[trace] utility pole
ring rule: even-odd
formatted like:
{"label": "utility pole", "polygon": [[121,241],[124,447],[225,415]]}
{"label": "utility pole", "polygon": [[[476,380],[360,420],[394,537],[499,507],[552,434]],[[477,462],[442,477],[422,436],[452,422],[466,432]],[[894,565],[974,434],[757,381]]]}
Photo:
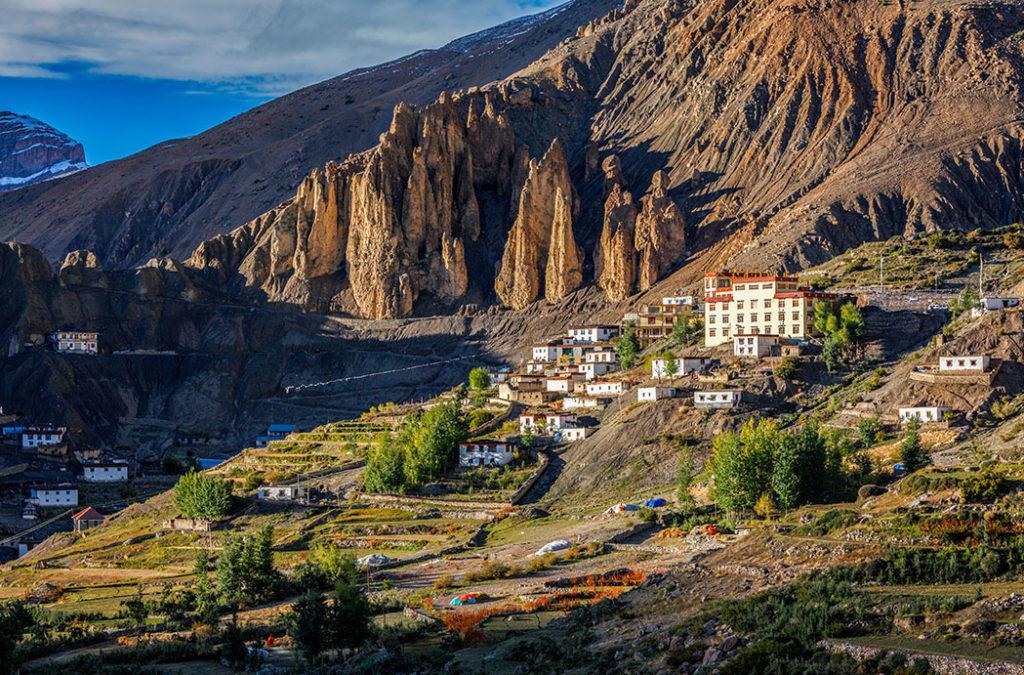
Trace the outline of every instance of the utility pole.
{"label": "utility pole", "polygon": [[979,250],[979,262],[980,260],[979,272],[978,287],[979,301],[984,293],[983,288],[984,262],[983,251]]}

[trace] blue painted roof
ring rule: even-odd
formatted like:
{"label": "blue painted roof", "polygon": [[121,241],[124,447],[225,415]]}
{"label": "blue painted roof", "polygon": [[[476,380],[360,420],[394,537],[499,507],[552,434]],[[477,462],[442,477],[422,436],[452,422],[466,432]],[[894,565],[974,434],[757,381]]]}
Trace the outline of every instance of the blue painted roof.
{"label": "blue painted roof", "polygon": [[226,459],[208,458],[199,458],[195,461],[201,470],[207,470],[215,467],[223,463]]}
{"label": "blue painted roof", "polygon": [[294,432],[296,428],[294,424],[272,424],[268,426],[267,432],[268,434],[275,433],[290,433]]}

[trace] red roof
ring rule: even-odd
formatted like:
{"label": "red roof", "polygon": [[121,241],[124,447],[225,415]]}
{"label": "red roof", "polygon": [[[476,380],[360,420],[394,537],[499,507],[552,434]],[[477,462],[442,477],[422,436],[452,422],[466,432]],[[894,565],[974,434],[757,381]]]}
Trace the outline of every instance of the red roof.
{"label": "red roof", "polygon": [[720,273],[707,273],[704,278],[728,278],[736,281],[747,282],[770,281],[798,281],[798,277],[794,276],[778,275],[767,274],[762,272],[748,273],[718,272]]}
{"label": "red roof", "polygon": [[103,520],[104,516],[91,507],[86,507],[72,516],[72,520]]}
{"label": "red roof", "polygon": [[832,293],[818,292],[802,290],[803,291],[796,291],[775,293],[774,299],[793,298],[813,298],[830,299],[839,298],[838,294]]}

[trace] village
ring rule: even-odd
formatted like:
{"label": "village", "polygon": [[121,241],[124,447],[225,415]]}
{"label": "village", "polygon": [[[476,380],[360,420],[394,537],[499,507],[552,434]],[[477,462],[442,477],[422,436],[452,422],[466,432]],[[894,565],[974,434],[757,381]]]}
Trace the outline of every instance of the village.
{"label": "village", "polygon": [[[186,574],[196,549],[271,524],[282,549],[275,562],[286,568],[300,561],[285,542],[301,538],[307,547],[336,546],[353,556],[370,581],[373,598],[399,593],[408,604],[399,622],[447,622],[450,613],[477,612],[481,628],[496,628],[489,616],[515,616],[550,594],[548,584],[628,569],[632,580],[739,545],[750,530],[733,526],[714,510],[689,521],[685,530],[670,525],[681,496],[661,466],[622,467],[615,476],[592,477],[570,504],[550,491],[591,457],[623,442],[622,428],[654,426],[667,450],[703,443],[750,421],[778,415],[822,417],[828,424],[855,431],[863,420],[873,420],[891,436],[919,426],[924,437],[955,444],[978,414],[1021,393],[1019,364],[1004,352],[946,346],[941,336],[922,351],[929,355],[854,398],[836,398],[826,362],[845,308],[851,322],[870,309],[854,296],[809,289],[795,276],[722,272],[705,276],[702,298],[679,294],[637,307],[613,323],[581,324],[526,348],[519,364],[474,369],[464,391],[452,391],[423,404],[384,404],[358,418],[302,432],[289,422],[271,424],[245,451],[228,458],[195,457],[192,443],[177,444],[163,467],[146,466],[76,445],[65,427],[7,412],[0,427],[11,458],[0,474],[0,548],[13,576],[9,592],[39,595],[44,606],[118,616],[126,591],[150,598]],[[371,486],[369,475],[411,422],[448,407],[468,419],[467,432],[453,443],[451,463],[419,484],[396,490]],[[229,485],[241,503],[223,515],[187,514],[171,495],[193,469]],[[101,335],[62,331],[51,338],[53,350],[66,358],[88,358],[102,351]],[[1020,313],[1016,297],[982,297],[969,313],[972,320]],[[72,563],[83,555],[121,581],[108,593]],[[291,605],[285,598],[250,619],[268,625]],[[898,458],[880,454],[880,470],[898,478],[909,470]],[[612,597],[639,582],[611,580],[592,597]],[[145,556],[145,576],[116,568],[136,556]],[[46,571],[26,575],[21,558]],[[526,572],[516,560],[535,560]],[[546,510],[559,502],[557,517]],[[628,444],[653,442],[634,437]]]}

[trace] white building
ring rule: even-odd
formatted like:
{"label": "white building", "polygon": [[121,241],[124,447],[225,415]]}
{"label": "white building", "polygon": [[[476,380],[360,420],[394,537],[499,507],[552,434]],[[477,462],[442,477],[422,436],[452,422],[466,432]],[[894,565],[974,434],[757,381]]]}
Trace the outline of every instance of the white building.
{"label": "white building", "polygon": [[502,466],[511,462],[514,457],[514,446],[511,442],[489,441],[471,441],[459,443],[459,459],[461,467],[479,467]]}
{"label": "white building", "polygon": [[705,346],[714,346],[727,343],[737,334],[772,334],[788,338],[802,339],[812,334],[814,321],[814,305],[819,302],[837,299],[836,295],[799,289],[798,277],[719,273],[707,275],[705,279]]}
{"label": "white building", "polygon": [[695,301],[693,296],[668,296],[662,298],[662,305],[669,306],[695,306]]}
{"label": "white building", "polygon": [[1021,302],[1020,298],[1012,297],[984,297],[980,300],[983,311],[999,311],[1004,309],[1015,308],[1019,307]]}
{"label": "white building", "polygon": [[585,344],[602,342],[606,342],[618,335],[618,327],[610,325],[593,325],[595,326],[574,327],[569,329],[568,334],[570,339],[577,344]]}
{"label": "white building", "polygon": [[553,434],[553,438],[556,442],[565,443],[574,442],[586,439],[589,435],[591,429],[584,427],[567,427],[557,431]]}
{"label": "white building", "polygon": [[687,358],[676,358],[676,372],[674,376],[670,376],[666,365],[667,361],[662,358],[651,359],[651,365],[652,377],[655,379],[670,379],[673,377],[681,377],[689,374],[693,372],[701,372],[707,369],[711,364],[713,360],[708,358]]}
{"label": "white building", "polygon": [[672,387],[643,387],[638,389],[637,394],[637,400],[640,402],[647,402],[673,398],[676,396],[676,389]]}
{"label": "white building", "polygon": [[731,390],[727,391],[694,391],[694,405],[698,408],[734,408],[741,402],[742,392],[738,390]]}
{"label": "white building", "polygon": [[544,432],[549,433],[577,424],[577,419],[575,415],[560,413],[528,413],[520,416],[519,420],[521,433],[533,433]]}
{"label": "white building", "polygon": [[78,506],[78,489],[72,484],[59,484],[61,485],[39,487],[30,489],[30,500],[41,507],[64,506]]}
{"label": "white building", "polygon": [[574,409],[597,409],[606,406],[606,399],[601,399],[579,396],[566,397],[563,401],[562,404],[563,409],[569,410]]}
{"label": "white building", "polygon": [[588,351],[584,353],[584,363],[594,363],[613,364],[617,363],[617,353],[612,349],[600,349],[596,350]]}
{"label": "white building", "polygon": [[570,393],[573,388],[573,379],[566,377],[562,378],[550,378],[545,381],[545,391],[560,393]]}
{"label": "white building", "polygon": [[87,462],[83,464],[83,470],[82,479],[87,482],[119,482],[128,480],[128,462],[124,460],[111,460],[105,461]]}
{"label": "white building", "polygon": [[586,380],[593,380],[615,370],[615,364],[603,362],[589,362],[577,365],[578,372],[582,374]]}
{"label": "white building", "polygon": [[303,486],[260,486],[257,490],[257,498],[262,501],[286,501],[286,502],[307,500],[308,494],[308,488]]}
{"label": "white building", "polygon": [[557,361],[559,353],[559,345],[556,343],[547,343],[537,344],[532,347],[532,361],[550,363]]}
{"label": "white building", "polygon": [[921,423],[939,422],[943,420],[945,413],[949,411],[947,408],[935,406],[922,406],[920,407],[903,407],[899,408],[898,413],[899,419],[901,424],[905,424],[914,419]]}
{"label": "white building", "polygon": [[617,396],[623,394],[623,383],[619,381],[614,382],[602,381],[588,383],[586,386],[586,395],[594,397],[602,397]]}
{"label": "white building", "polygon": [[41,447],[56,446],[62,444],[67,430],[66,427],[29,427],[22,432],[21,439],[21,447],[27,449],[32,449]]}
{"label": "white building", "polygon": [[[545,370],[549,367],[549,363],[531,360],[526,363],[525,368],[525,372],[528,374],[543,374]],[[502,382],[497,383],[501,384]]]}
{"label": "white building", "polygon": [[98,350],[98,334],[94,332],[59,331],[52,334],[50,338],[54,343],[56,350],[61,353],[97,354]]}
{"label": "white building", "polygon": [[983,372],[988,371],[990,364],[990,357],[986,356],[943,356],[939,358],[939,371],[957,372],[959,371],[970,372]]}
{"label": "white building", "polygon": [[777,335],[761,334],[738,334],[733,336],[734,351],[734,355],[738,357],[744,357],[761,358],[771,356],[779,353],[780,345],[780,337]]}

